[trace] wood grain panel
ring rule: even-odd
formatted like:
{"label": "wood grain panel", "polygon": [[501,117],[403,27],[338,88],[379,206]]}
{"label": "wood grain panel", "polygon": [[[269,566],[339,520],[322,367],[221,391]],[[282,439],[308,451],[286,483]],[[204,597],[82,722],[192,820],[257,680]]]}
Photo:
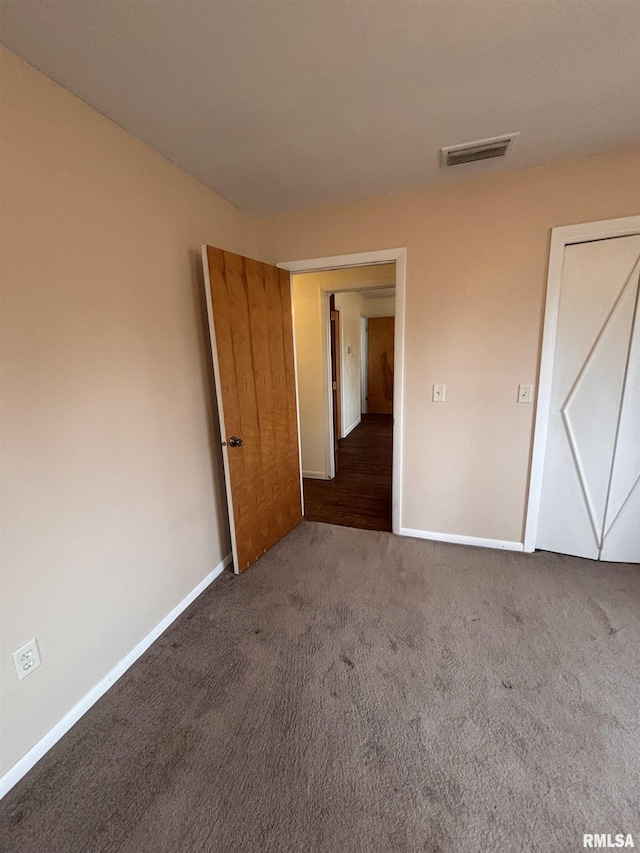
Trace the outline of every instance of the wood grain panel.
{"label": "wood grain panel", "polygon": [[394,335],[394,317],[368,318],[368,361],[367,376],[368,380],[367,397],[367,407],[369,413],[382,414],[391,414],[393,410]]}
{"label": "wood grain panel", "polygon": [[[292,323],[289,272],[209,246],[205,248],[208,277],[208,300],[217,395],[224,456],[235,571],[243,571],[299,523],[302,517]],[[232,447],[228,444],[232,435],[243,439],[242,447]]]}

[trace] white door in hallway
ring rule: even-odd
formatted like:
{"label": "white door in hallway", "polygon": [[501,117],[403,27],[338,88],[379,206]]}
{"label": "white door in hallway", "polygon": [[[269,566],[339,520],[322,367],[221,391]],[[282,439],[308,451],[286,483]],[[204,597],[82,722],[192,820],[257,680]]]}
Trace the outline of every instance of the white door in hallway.
{"label": "white door in hallway", "polygon": [[640,273],[640,235],[566,245],[565,250],[556,335],[550,413],[536,548],[596,559],[640,562],[640,323],[638,319],[638,281]]}

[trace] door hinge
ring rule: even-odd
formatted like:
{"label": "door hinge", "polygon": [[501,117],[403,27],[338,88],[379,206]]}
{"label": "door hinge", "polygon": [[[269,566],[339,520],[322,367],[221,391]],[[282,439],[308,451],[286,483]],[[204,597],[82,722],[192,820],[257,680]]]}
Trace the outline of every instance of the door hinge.
{"label": "door hinge", "polygon": [[335,391],[337,390],[337,381],[333,381],[332,384],[332,390]]}
{"label": "door hinge", "polygon": [[330,320],[333,322],[335,322],[338,316],[336,311],[331,311],[330,314]]}

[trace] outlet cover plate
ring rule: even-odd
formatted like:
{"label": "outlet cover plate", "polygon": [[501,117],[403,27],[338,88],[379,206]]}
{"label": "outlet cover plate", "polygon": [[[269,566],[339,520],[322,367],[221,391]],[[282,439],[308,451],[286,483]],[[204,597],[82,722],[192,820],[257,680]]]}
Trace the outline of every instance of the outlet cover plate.
{"label": "outlet cover plate", "polygon": [[20,648],[13,652],[12,657],[19,682],[41,665],[41,660],[37,639],[33,638]]}

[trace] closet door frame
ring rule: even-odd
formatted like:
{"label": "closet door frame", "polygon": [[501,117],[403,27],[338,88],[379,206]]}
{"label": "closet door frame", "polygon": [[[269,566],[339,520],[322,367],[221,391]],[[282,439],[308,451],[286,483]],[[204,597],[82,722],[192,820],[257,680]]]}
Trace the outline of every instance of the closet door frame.
{"label": "closet door frame", "polygon": [[548,429],[558,316],[565,247],[569,245],[617,237],[640,235],[640,216],[627,217],[555,228],[551,229],[551,237],[541,351],[539,364],[533,441],[532,447],[524,538],[524,552],[534,552],[536,545]]}

